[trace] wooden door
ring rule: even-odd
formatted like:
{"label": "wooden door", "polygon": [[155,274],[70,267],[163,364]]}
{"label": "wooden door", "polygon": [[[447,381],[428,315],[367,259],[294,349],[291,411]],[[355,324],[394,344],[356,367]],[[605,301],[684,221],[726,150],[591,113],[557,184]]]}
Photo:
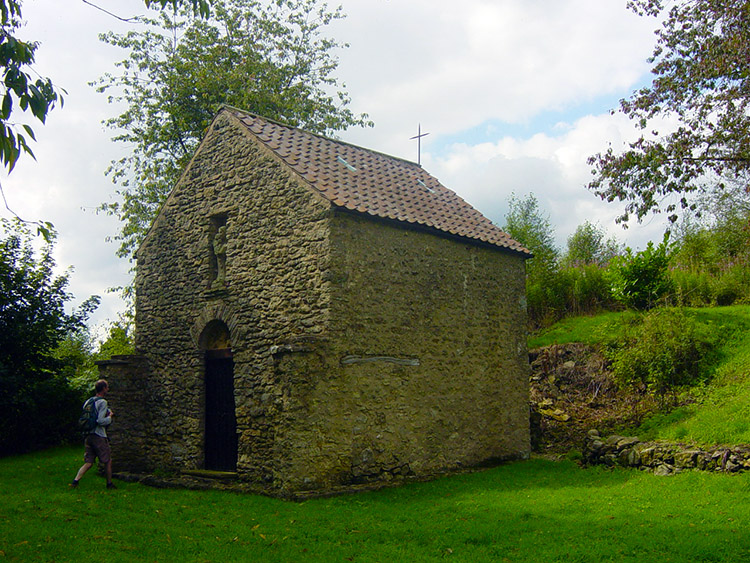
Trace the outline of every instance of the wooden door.
{"label": "wooden door", "polygon": [[209,350],[206,354],[205,394],[206,398],[205,435],[205,468],[210,470],[229,471],[236,471],[238,443],[236,429],[234,385],[233,362],[230,351]]}

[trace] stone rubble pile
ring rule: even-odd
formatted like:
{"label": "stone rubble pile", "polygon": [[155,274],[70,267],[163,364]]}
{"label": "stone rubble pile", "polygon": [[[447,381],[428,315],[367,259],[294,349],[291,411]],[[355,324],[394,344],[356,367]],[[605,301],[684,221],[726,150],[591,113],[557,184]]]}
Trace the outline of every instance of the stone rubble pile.
{"label": "stone rubble pile", "polygon": [[597,430],[590,430],[586,439],[583,454],[585,463],[592,465],[600,465],[630,467],[651,471],[657,475],[669,475],[686,470],[719,471],[733,473],[750,469],[750,448],[742,446],[720,447],[705,450],[682,444],[658,442],[642,442],[636,437],[629,437],[614,435],[602,437]]}

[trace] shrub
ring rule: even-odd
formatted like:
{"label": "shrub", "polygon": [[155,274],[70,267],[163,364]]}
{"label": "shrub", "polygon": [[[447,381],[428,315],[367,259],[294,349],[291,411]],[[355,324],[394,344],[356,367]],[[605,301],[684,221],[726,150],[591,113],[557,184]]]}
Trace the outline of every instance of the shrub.
{"label": "shrub", "polygon": [[666,237],[656,248],[650,241],[645,250],[634,253],[628,247],[624,256],[614,258],[608,270],[613,297],[626,306],[638,310],[647,310],[656,306],[660,299],[672,291],[673,287],[669,272],[669,255]]}
{"label": "shrub", "polygon": [[679,309],[655,309],[639,317],[629,317],[617,326],[607,325],[603,339],[605,355],[612,363],[613,375],[618,384],[640,387],[663,399],[668,392],[674,392],[681,386],[696,384],[704,379],[709,357],[717,342],[707,327]]}

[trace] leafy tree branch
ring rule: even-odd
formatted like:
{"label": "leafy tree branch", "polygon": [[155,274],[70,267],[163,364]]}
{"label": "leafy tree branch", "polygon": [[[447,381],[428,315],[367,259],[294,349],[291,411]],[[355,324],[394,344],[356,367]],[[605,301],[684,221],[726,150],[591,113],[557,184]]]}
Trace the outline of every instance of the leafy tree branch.
{"label": "leafy tree branch", "polygon": [[299,126],[316,133],[330,134],[353,125],[364,126],[372,125],[365,114],[355,115],[348,107],[350,99],[335,74],[338,62],[334,52],[347,46],[324,35],[325,27],[343,16],[341,8],[332,9],[317,0],[276,0],[269,2],[254,0],[216,0],[209,18],[201,20],[186,8],[170,13],[163,11],[155,18],[143,18],[146,29],[121,34],[107,33],[101,36],[102,41],[126,50],[128,56],[117,64],[118,73],[108,73],[94,84],[99,92],[108,94],[110,101],[125,102],[126,110],[104,123],[117,132],[113,140],[132,146],[130,155],[111,163],[107,172],[118,187],[118,201],[102,204],[101,209],[120,218],[123,227],[118,235],[120,256],[131,256],[168,193],[177,180],[221,104],[235,106],[293,126]]}
{"label": "leafy tree branch", "polygon": [[[654,77],[651,85],[635,92],[629,99],[621,100],[619,111],[630,118],[643,133],[621,153],[612,148],[588,158],[594,178],[587,186],[604,200],[626,202],[625,211],[617,220],[626,223],[633,217],[639,220],[651,213],[666,212],[673,223],[681,212],[701,214],[700,195],[718,189],[748,189],[737,181],[750,167],[750,71],[746,62],[750,59],[750,2],[739,0],[683,0],[672,3],[661,0],[632,0],[628,6],[640,15],[664,16],[663,26],[656,32],[657,42],[650,60]],[[661,118],[676,119],[678,126],[666,135],[654,129],[654,123]]]}

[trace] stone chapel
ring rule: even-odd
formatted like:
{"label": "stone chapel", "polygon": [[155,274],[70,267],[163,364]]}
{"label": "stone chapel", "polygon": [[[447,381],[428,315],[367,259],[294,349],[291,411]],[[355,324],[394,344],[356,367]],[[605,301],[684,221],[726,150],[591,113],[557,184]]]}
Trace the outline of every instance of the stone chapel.
{"label": "stone chapel", "polygon": [[229,107],[222,107],[137,252],[136,297],[136,356],[117,356],[99,367],[111,384],[110,400],[119,414],[111,432],[115,471],[137,472],[215,470],[281,497],[305,491],[320,493],[358,484],[426,477],[529,456],[528,361],[526,342],[525,264],[529,252],[417,164],[290,127]]}

